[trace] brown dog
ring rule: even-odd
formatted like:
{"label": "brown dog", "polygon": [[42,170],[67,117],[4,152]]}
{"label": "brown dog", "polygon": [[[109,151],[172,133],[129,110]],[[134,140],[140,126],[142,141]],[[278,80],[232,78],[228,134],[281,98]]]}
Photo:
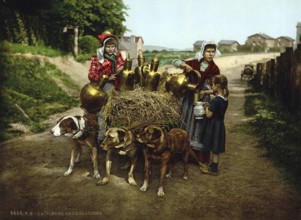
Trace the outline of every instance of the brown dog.
{"label": "brown dog", "polygon": [[71,137],[74,143],[71,154],[70,164],[68,170],[64,174],[64,176],[68,176],[73,172],[74,164],[80,162],[80,158],[82,151],[82,145],[86,145],[91,150],[92,156],[92,160],[94,171],[93,178],[101,178],[98,170],[97,151],[97,141],[96,141],[98,129],[98,125],[96,115],[92,114],[88,114],[84,116],[66,116],[60,119],[55,126],[51,129],[51,133],[55,136],[59,136],[63,135],[69,137]]}
{"label": "brown dog", "polygon": [[133,133],[131,130],[124,128],[118,128],[112,127],[114,128],[109,128],[106,133],[105,138],[101,146],[103,150],[107,151],[106,158],[106,174],[104,178],[97,182],[97,185],[104,185],[108,183],[110,175],[112,162],[112,153],[116,152],[120,155],[124,155],[129,157],[130,161],[130,170],[128,174],[128,181],[130,185],[137,185],[135,180],[133,174],[135,168],[137,157],[137,148],[135,144],[135,138]]}
{"label": "brown dog", "polygon": [[[151,160],[153,159],[161,161],[161,165],[160,178],[159,186],[157,194],[159,196],[164,196],[163,184],[164,180],[167,170],[167,165],[169,161],[175,153],[183,153],[184,169],[184,174],[183,178],[186,180],[188,177],[188,158],[190,154],[197,160],[196,156],[190,146],[190,141],[187,132],[179,128],[175,128],[169,131],[168,133],[164,132],[162,128],[156,125],[150,125],[145,128],[143,132],[137,135],[137,141],[145,144],[144,154],[145,158],[145,170],[144,181],[143,186],[139,189],[142,191],[146,191],[148,187],[149,179],[151,171]],[[174,164],[173,162],[171,165],[169,176],[171,175],[171,170]]]}

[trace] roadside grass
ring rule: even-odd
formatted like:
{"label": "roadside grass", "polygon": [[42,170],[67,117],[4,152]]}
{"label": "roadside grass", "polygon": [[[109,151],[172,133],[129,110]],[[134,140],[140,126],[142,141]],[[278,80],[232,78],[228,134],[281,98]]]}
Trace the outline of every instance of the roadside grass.
{"label": "roadside grass", "polygon": [[250,91],[245,91],[249,93],[254,92],[258,95],[247,96],[244,106],[245,114],[252,118],[247,122],[245,131],[260,138],[260,146],[265,148],[267,152],[266,156],[271,159],[280,169],[284,177],[294,184],[301,196],[301,185],[300,187],[301,177],[300,175],[301,171],[301,125],[300,120],[301,118],[300,111],[296,111],[293,113],[289,112],[283,105],[276,100],[272,99],[257,87],[251,87]]}
{"label": "roadside grass", "polygon": [[66,93],[62,88],[57,85],[55,79],[59,80],[68,91],[79,91],[80,88],[74,83],[70,77],[55,68],[55,66],[46,62],[19,57],[14,56],[10,49],[10,45],[5,43],[0,45],[0,67],[1,71],[0,73],[1,83],[0,88],[1,92],[0,101],[0,141],[2,141],[18,136],[25,131],[14,128],[13,124],[19,124],[27,128],[34,133],[41,131],[46,128],[45,120],[52,114],[65,111],[73,107],[78,106],[79,98]]}
{"label": "roadside grass", "polygon": [[12,53],[19,53],[24,54],[28,53],[36,55],[42,55],[50,57],[55,57],[68,55],[61,51],[56,49],[42,45],[36,45],[32,46],[23,44],[9,43],[10,51]]}

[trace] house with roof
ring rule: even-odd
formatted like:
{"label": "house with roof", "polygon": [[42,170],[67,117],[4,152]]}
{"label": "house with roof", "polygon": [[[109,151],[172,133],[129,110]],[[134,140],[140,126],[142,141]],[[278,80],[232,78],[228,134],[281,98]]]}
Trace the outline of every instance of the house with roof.
{"label": "house with roof", "polygon": [[277,45],[275,46],[283,48],[289,47],[293,47],[294,46],[294,42],[295,40],[289,37],[285,36],[281,36],[277,38],[276,39],[276,43]]}
{"label": "house with roof", "polygon": [[273,38],[263,33],[258,33],[247,37],[247,39],[245,43],[246,45],[259,46],[266,46],[264,47],[268,50],[270,48],[276,47],[276,39]]}
{"label": "house with roof", "polygon": [[225,51],[234,52],[238,50],[238,46],[240,45],[237,41],[233,40],[221,40],[220,42],[219,40],[218,47],[220,51]]}
{"label": "house with roof", "polygon": [[193,45],[193,51],[198,52],[196,51],[200,51],[202,45],[204,41],[205,40],[200,40],[196,41]]}
{"label": "house with roof", "polygon": [[143,50],[144,45],[144,41],[142,37],[140,36],[130,35],[132,36],[124,36],[119,39],[119,49],[121,52],[124,58],[126,58],[129,53],[130,57],[131,58],[137,58],[137,57],[139,50]]}

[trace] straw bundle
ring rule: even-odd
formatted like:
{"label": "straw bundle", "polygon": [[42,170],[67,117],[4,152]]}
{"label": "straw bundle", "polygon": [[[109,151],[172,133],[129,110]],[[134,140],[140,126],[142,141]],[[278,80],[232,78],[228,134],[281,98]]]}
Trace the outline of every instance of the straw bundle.
{"label": "straw bundle", "polygon": [[124,126],[128,126],[134,123],[151,124],[151,123],[164,124],[170,124],[174,125],[179,123],[180,119],[180,110],[181,104],[179,100],[175,98],[172,94],[166,92],[156,91],[145,91],[139,87],[134,90],[119,92],[114,90],[109,96],[108,102],[104,109],[104,116],[107,121],[109,126],[114,127]]}

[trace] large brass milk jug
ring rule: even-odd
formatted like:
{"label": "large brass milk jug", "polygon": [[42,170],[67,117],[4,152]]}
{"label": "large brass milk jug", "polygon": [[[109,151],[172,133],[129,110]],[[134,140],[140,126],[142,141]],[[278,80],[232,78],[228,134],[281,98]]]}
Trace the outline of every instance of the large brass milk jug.
{"label": "large brass milk jug", "polygon": [[108,81],[108,76],[104,75],[103,75],[98,83],[99,84],[94,84],[90,83],[86,84],[81,90],[80,95],[80,103],[81,103],[80,107],[84,110],[88,112],[93,114],[97,113],[101,111],[102,107],[106,105],[108,96],[106,92],[102,89],[103,85]]}
{"label": "large brass milk jug", "polygon": [[134,90],[135,82],[135,72],[131,70],[132,66],[132,61],[129,54],[128,53],[128,57],[125,60],[124,69],[121,74],[119,80],[119,90],[121,91],[130,90]]}
{"label": "large brass milk jug", "polygon": [[138,86],[143,87],[145,86],[145,82],[142,72],[143,67],[148,65],[149,64],[145,63],[145,58],[143,54],[142,50],[139,50],[138,55],[138,59],[137,57],[138,62],[138,66],[136,67],[134,71],[135,71],[135,84],[140,85]]}
{"label": "large brass milk jug", "polygon": [[191,92],[195,92],[197,89],[199,81],[200,81],[201,75],[198,71],[194,70],[191,71],[186,73],[180,73],[167,78],[167,80],[165,84],[165,87],[168,92],[171,91],[175,97],[182,97],[186,95],[187,93]]}
{"label": "large brass milk jug", "polygon": [[156,91],[158,87],[160,80],[160,74],[161,73],[157,72],[159,64],[159,61],[157,57],[154,57],[151,62],[150,65],[144,65],[142,69],[143,79],[144,77],[145,84],[144,88],[147,90],[152,91]]}

